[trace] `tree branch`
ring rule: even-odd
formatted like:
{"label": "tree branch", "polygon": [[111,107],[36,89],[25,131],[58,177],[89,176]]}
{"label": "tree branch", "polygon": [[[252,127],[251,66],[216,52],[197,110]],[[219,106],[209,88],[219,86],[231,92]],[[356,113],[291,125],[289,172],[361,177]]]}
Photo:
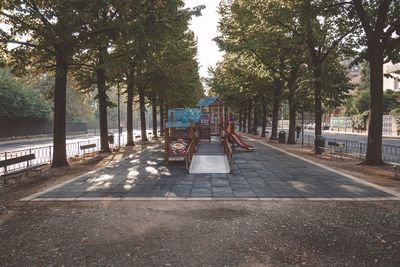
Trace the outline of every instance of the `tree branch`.
{"label": "tree branch", "polygon": [[400,19],[397,19],[386,31],[383,37],[384,40],[388,40],[396,30],[400,30]]}
{"label": "tree branch", "polygon": [[363,28],[369,40],[370,36],[373,32],[373,30],[370,23],[365,10],[363,7],[362,2],[362,0],[353,0],[353,4],[357,13],[359,17]]}
{"label": "tree branch", "polygon": [[32,1],[26,1],[26,4],[32,8],[33,10],[34,11],[39,15],[40,19],[44,25],[51,26],[49,27],[53,28],[53,26],[42,13],[41,13],[39,8],[35,0],[30,0]]}
{"label": "tree branch", "polygon": [[400,47],[400,37],[397,37],[399,38],[389,40],[386,45],[386,48],[388,52],[389,52],[399,47]]}
{"label": "tree branch", "polygon": [[3,11],[0,11],[0,15],[2,15],[13,21],[21,24],[24,25],[30,29],[36,32],[42,36],[44,36],[41,31],[41,30],[27,23],[19,18],[19,17],[8,14]]}
{"label": "tree branch", "polygon": [[336,47],[338,46],[340,42],[354,30],[356,29],[356,26],[355,26],[350,29],[350,30],[346,32],[341,36],[333,42],[330,48],[326,50],[325,54],[323,55],[321,59],[324,60],[326,59],[335,48]]}
{"label": "tree branch", "polygon": [[[383,33],[387,19],[388,12],[389,10],[390,4],[392,0],[386,0],[384,1],[380,1],[375,28],[375,32],[378,33]],[[380,35],[383,36],[383,35],[384,34]]]}
{"label": "tree branch", "polygon": [[10,43],[19,44],[21,45],[30,47],[46,51],[54,55],[55,55],[55,51],[52,50],[48,48],[42,47],[38,45],[27,42],[15,40],[9,39],[0,39],[0,42],[5,43]]}

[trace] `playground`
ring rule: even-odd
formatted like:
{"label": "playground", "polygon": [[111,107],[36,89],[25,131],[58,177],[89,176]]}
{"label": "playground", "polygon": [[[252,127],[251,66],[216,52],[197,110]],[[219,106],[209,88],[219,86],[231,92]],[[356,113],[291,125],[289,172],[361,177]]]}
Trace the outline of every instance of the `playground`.
{"label": "playground", "polygon": [[164,143],[156,143],[113,164],[90,172],[67,181],[25,198],[26,201],[67,200],[117,200],[162,199],[252,199],[294,198],[321,199],[391,199],[397,196],[378,187],[334,171],[314,163],[277,150],[265,143],[247,138],[246,142],[234,132],[234,119],[217,96],[201,98],[196,108],[168,110]]}
{"label": "playground", "polygon": [[166,167],[163,157],[163,149],[162,145],[156,145],[131,156],[113,165],[93,171],[35,194],[24,199],[28,201],[54,201],[61,200],[65,201],[100,200],[178,200],[182,199],[203,200],[238,200],[251,199],[255,200],[272,199],[307,199],[311,200],[354,199],[364,199],[368,200],[381,199],[392,200],[395,196],[378,188],[363,183],[276,150],[263,144],[250,140],[255,149],[251,153],[239,150],[235,151],[235,160],[230,174],[212,174],[208,173],[190,174],[183,163],[171,163]]}

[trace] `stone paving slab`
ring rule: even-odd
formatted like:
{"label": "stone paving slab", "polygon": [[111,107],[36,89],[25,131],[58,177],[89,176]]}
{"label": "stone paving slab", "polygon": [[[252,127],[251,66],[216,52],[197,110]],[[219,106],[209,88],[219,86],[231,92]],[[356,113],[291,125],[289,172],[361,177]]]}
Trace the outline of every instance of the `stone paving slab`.
{"label": "stone paving slab", "polygon": [[295,157],[256,142],[250,142],[256,149],[252,152],[235,149],[234,154],[233,174],[189,174],[182,163],[172,163],[166,166],[163,160],[163,151],[161,146],[156,146],[144,152],[136,154],[113,165],[90,173],[77,178],[52,190],[36,196],[36,200],[45,199],[88,199],[109,198],[113,199],[136,198],[227,198],[232,199],[239,198],[334,198],[338,199],[357,198],[386,198],[393,197],[393,195]]}

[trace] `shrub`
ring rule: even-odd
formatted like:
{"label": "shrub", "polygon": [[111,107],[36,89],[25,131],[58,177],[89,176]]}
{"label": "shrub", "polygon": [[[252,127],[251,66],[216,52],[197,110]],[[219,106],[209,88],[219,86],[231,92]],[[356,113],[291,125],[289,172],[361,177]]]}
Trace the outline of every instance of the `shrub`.
{"label": "shrub", "polygon": [[51,109],[45,100],[41,99],[40,95],[36,92],[15,80],[11,73],[6,69],[0,69],[0,120],[5,121],[45,121],[49,119],[51,113]]}

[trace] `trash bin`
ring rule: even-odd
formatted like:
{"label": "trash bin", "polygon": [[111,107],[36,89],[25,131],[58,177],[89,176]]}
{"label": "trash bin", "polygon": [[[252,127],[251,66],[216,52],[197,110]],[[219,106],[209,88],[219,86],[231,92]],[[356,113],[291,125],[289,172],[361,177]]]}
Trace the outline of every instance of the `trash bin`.
{"label": "trash bin", "polygon": [[108,141],[110,144],[114,144],[114,134],[113,133],[109,133],[108,136]]}
{"label": "trash bin", "polygon": [[286,132],[282,130],[282,131],[279,132],[278,142],[281,143],[283,143],[283,145],[286,141]]}

